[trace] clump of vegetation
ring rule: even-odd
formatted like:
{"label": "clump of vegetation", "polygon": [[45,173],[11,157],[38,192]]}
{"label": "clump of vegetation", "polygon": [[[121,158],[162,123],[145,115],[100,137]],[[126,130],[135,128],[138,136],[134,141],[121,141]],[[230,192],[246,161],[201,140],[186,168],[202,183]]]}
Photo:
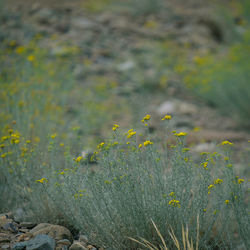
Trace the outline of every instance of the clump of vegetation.
{"label": "clump of vegetation", "polygon": [[250,39],[249,32],[246,32],[242,41],[239,42],[232,45],[221,53],[216,55],[209,53],[202,56],[195,56],[193,59],[194,63],[193,67],[186,75],[184,79],[186,85],[202,98],[212,105],[219,108],[225,115],[229,115],[237,120],[248,126],[250,121],[250,112],[249,108],[250,104],[249,71],[250,60],[248,55],[250,51],[250,47],[249,45]]}
{"label": "clump of vegetation", "polygon": [[[177,144],[163,149],[153,142],[147,130],[151,116],[147,115],[141,120],[146,132],[129,129],[126,133],[122,132],[118,124],[114,124],[112,138],[99,144],[90,159],[81,154],[73,155],[69,147],[65,144],[54,134],[50,135],[47,151],[43,153],[39,148],[39,143],[31,143],[22,137],[18,131],[10,129],[2,136],[1,159],[1,183],[8,187],[9,198],[19,202],[21,197],[26,210],[33,220],[59,221],[63,214],[63,221],[88,234],[91,240],[97,244],[112,249],[132,249],[135,245],[128,237],[141,237],[149,240],[154,244],[159,244],[156,235],[152,230],[151,219],[155,222],[168,247],[173,247],[175,243],[169,237],[168,231],[172,229],[182,248],[182,225],[189,227],[189,235],[195,245],[197,237],[197,215],[199,215],[199,247],[207,249],[212,249],[216,246],[220,248],[234,249],[237,244],[244,242],[245,246],[249,248],[249,217],[246,210],[245,196],[246,180],[236,175],[230,156],[230,149],[234,144],[226,140],[219,145],[220,153],[203,153],[201,162],[193,162],[185,143],[186,132],[173,131]],[[167,126],[172,116],[166,115],[163,119]],[[93,168],[93,162],[97,162],[95,172]]]}

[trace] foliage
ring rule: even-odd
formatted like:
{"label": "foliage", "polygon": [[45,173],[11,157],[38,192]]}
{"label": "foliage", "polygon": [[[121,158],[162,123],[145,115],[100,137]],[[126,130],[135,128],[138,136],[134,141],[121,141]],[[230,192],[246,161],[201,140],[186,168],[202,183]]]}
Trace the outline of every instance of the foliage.
{"label": "foliage", "polygon": [[[80,155],[73,155],[67,145],[62,143],[59,137],[53,134],[49,137],[47,152],[41,152],[39,145],[28,142],[15,130],[8,130],[2,138],[1,161],[1,183],[8,187],[9,199],[23,205],[30,218],[36,221],[46,220],[54,222],[64,218],[59,222],[71,225],[88,234],[92,242],[111,249],[130,249],[136,246],[127,237],[141,237],[149,240],[154,244],[158,244],[156,235],[152,231],[150,218],[156,223],[166,243],[170,248],[174,243],[169,237],[168,231],[172,228],[177,239],[182,239],[182,225],[186,225],[189,229],[189,235],[195,245],[197,223],[196,219],[199,214],[199,247],[206,249],[213,249],[216,245],[220,248],[232,249],[242,241],[247,248],[249,244],[249,219],[246,209],[245,196],[246,180],[235,175],[233,164],[230,158],[230,150],[233,145],[230,141],[223,141],[220,146],[221,153],[203,153],[201,162],[197,163],[193,161],[185,145],[186,133],[173,131],[177,144],[163,150],[152,141],[147,130],[151,117],[147,115],[142,120],[143,126],[146,131],[141,133],[131,129],[124,134],[116,123],[113,128],[113,137],[108,141],[100,143],[91,158]],[[97,165],[93,171],[93,163],[97,160]],[[171,117],[163,121],[168,124]]]}
{"label": "foliage", "polygon": [[217,55],[209,54],[202,56],[195,56],[193,60],[194,64],[193,68],[185,75],[185,84],[202,98],[218,108],[226,115],[230,115],[236,119],[240,119],[243,124],[249,124],[250,111],[249,108],[250,104],[249,71],[250,60],[248,55],[250,51],[249,43],[250,39],[249,32],[245,34],[243,41],[231,46],[225,51]]}

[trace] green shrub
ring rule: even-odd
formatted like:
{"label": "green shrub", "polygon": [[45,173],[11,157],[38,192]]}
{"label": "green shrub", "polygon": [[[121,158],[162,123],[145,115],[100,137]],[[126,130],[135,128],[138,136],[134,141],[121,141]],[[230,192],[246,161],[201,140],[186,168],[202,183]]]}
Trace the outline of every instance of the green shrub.
{"label": "green shrub", "polygon": [[203,99],[220,109],[225,115],[229,115],[234,118],[240,120],[244,124],[249,126],[250,122],[249,117],[250,119],[250,93],[249,80],[250,74],[249,67],[250,63],[249,56],[250,48],[249,44],[250,40],[249,32],[246,33],[243,41],[231,46],[223,53],[216,55],[208,54],[204,56],[198,56],[194,57],[195,65],[192,70],[187,73],[185,80],[186,85],[196,93]]}
{"label": "green shrub", "polygon": [[[110,249],[132,249],[137,246],[126,237],[142,237],[157,245],[157,235],[152,230],[151,219],[155,222],[169,247],[174,245],[167,232],[172,228],[177,239],[182,239],[182,225],[188,226],[190,238],[196,241],[197,215],[199,215],[199,246],[203,249],[214,249],[215,245],[221,249],[233,249],[242,242],[249,248],[249,217],[246,210],[245,197],[245,180],[235,175],[233,164],[230,158],[230,150],[232,143],[225,141],[220,146],[221,153],[203,153],[200,163],[193,162],[184,142],[186,133],[180,132],[174,132],[177,142],[169,148],[163,150],[150,140],[150,134],[144,133],[138,135],[132,128],[125,134],[119,132],[119,126],[114,126],[113,138],[109,141],[100,143],[91,159],[84,158],[80,155],[72,155],[66,145],[61,145],[59,138],[54,135],[50,136],[47,152],[41,152],[38,145],[31,145],[23,155],[23,145],[28,143],[15,131],[9,131],[2,140],[4,145],[1,154],[1,176],[9,190],[9,199],[16,200],[18,206],[23,205],[29,217],[37,221],[49,221],[71,225],[89,235],[90,240],[94,243]],[[94,160],[98,162],[95,171],[89,162]],[[149,115],[143,119],[144,124],[148,123]]]}

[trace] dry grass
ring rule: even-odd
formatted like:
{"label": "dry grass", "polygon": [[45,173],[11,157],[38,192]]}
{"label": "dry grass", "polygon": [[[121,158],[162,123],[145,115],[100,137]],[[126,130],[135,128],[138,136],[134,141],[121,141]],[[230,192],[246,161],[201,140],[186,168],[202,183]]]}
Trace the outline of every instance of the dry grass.
{"label": "dry grass", "polygon": [[[182,224],[182,240],[183,250],[198,250],[199,242],[199,214],[197,217],[197,226],[196,243],[195,247],[192,239],[189,239],[188,231],[188,227],[186,227],[186,230]],[[154,245],[147,240],[143,238],[140,238],[141,241],[137,240],[133,238],[129,237],[129,239],[151,250],[170,250],[170,248],[168,248],[166,243],[163,237],[153,220],[151,220],[154,227],[161,241],[162,245],[160,246],[159,247]],[[175,245],[178,250],[182,250],[181,245],[179,241],[175,235],[173,230],[172,227],[170,232],[169,230],[169,234]]]}

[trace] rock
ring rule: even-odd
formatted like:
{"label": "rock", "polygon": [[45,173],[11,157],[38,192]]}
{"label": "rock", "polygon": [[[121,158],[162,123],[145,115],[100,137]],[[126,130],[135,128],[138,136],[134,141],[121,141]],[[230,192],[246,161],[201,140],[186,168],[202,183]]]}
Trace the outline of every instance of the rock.
{"label": "rock", "polygon": [[69,249],[70,250],[88,250],[88,248],[83,245],[80,241],[74,241],[74,242]]}
{"label": "rock", "polygon": [[191,115],[195,113],[197,113],[198,109],[195,105],[177,100],[172,100],[174,101],[167,101],[161,104],[156,110],[159,115],[163,116],[163,115],[176,113],[184,115]]}
{"label": "rock", "polygon": [[47,223],[42,223],[38,225],[31,230],[29,231],[35,236],[41,234],[49,235],[49,236],[58,241],[59,240],[68,239],[71,243],[73,239],[73,237],[70,231],[66,228],[62,226],[49,224]]}
{"label": "rock", "polygon": [[0,228],[2,228],[5,224],[10,223],[14,222],[13,221],[12,219],[7,218],[7,216],[5,215],[1,215],[0,218]]}
{"label": "rock", "polygon": [[178,108],[178,113],[185,115],[191,115],[195,113],[197,113],[198,109],[195,105],[185,102],[180,102]]}
{"label": "rock", "polygon": [[127,71],[131,69],[135,66],[135,63],[134,62],[129,60],[130,61],[127,61],[118,65],[117,68],[119,71]]}
{"label": "rock", "polygon": [[63,239],[58,241],[57,242],[57,247],[59,245],[63,245],[70,246],[71,244],[71,242],[67,239]]}
{"label": "rock", "polygon": [[30,240],[33,236],[34,235],[28,232],[27,232],[23,234],[22,233],[19,237],[18,235],[17,241],[19,242],[22,241],[26,241]]}
{"label": "rock", "polygon": [[35,227],[36,225],[36,223],[28,222],[21,222],[20,225],[20,227],[24,227],[29,229]]}
{"label": "rock", "polygon": [[215,143],[211,143],[213,142],[209,143],[201,143],[196,145],[191,148],[191,152],[196,153],[208,152],[212,152],[216,151],[216,147]]}
{"label": "rock", "polygon": [[7,231],[7,230],[11,232],[16,233],[18,232],[18,228],[17,224],[10,222],[9,222],[2,226],[3,229]]}
{"label": "rock", "polygon": [[172,114],[176,112],[176,104],[174,102],[170,101],[167,101],[163,103],[156,109],[158,110],[156,110],[158,114],[162,116],[168,114]]}
{"label": "rock", "polygon": [[6,244],[4,245],[2,245],[1,248],[2,250],[6,249],[10,249],[10,245]]}
{"label": "rock", "polygon": [[18,242],[20,243],[16,243],[13,247],[12,250],[25,250],[26,248],[26,246],[27,242]]}
{"label": "rock", "polygon": [[0,233],[0,243],[9,242],[10,242],[10,236],[9,235],[4,233]]}
{"label": "rock", "polygon": [[35,238],[25,242],[21,242],[14,245],[13,250],[24,250],[22,249],[31,250],[54,250],[55,246],[55,240],[48,236],[49,235],[44,235],[40,234],[35,237]]}
{"label": "rock", "polygon": [[54,17],[54,15],[53,11],[47,8],[41,8],[40,10],[36,12],[35,17],[38,22],[42,24],[46,24],[50,23],[50,19]]}
{"label": "rock", "polygon": [[91,29],[95,27],[97,25],[94,22],[89,20],[89,19],[82,17],[76,17],[71,20],[71,24],[74,28],[81,29]]}
{"label": "rock", "polygon": [[82,243],[87,245],[88,241],[88,239],[86,235],[80,235],[78,240]]}
{"label": "rock", "polygon": [[25,220],[26,215],[23,209],[21,208],[19,208],[15,210],[13,214],[13,218],[15,222],[20,222]]}

